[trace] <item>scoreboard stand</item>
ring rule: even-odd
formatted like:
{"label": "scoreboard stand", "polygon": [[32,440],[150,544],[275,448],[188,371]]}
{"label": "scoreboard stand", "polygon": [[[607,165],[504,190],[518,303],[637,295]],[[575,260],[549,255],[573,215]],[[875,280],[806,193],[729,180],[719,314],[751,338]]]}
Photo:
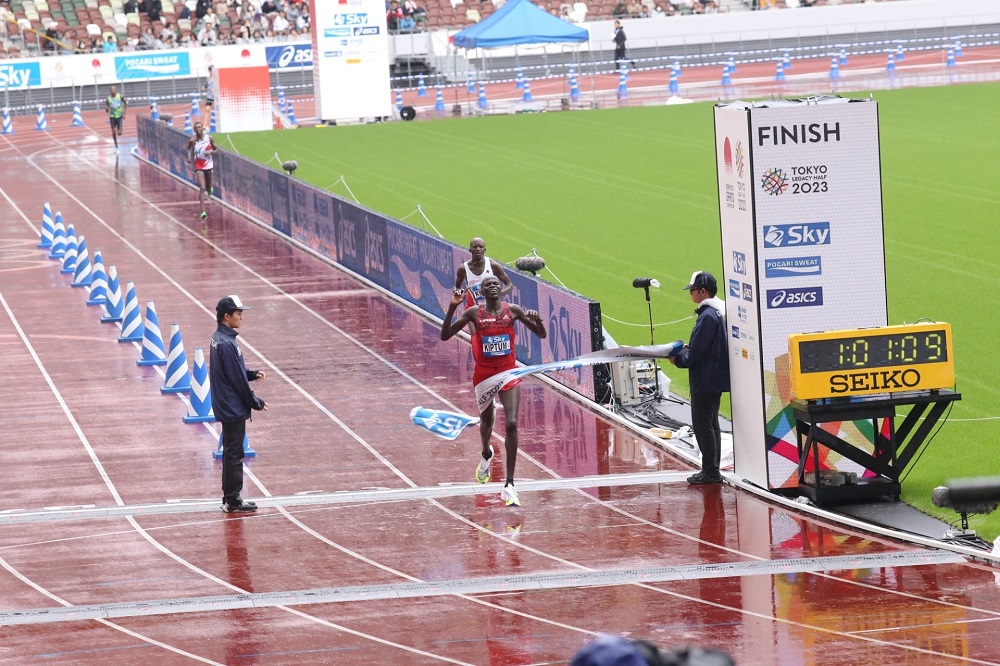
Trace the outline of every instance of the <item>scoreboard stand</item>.
{"label": "scoreboard stand", "polygon": [[[819,507],[876,501],[886,498],[898,500],[901,493],[900,474],[912,460],[950,403],[961,399],[961,394],[949,389],[905,392],[882,396],[810,400],[793,399],[790,404],[795,418],[798,455],[798,494],[808,497]],[[822,445],[874,473],[874,477],[858,478],[856,482],[831,485],[823,484],[819,452]],[[873,421],[874,447],[871,453],[848,442],[822,428],[823,423],[868,420]],[[895,420],[897,407],[913,406],[897,430]],[[888,426],[885,435],[878,426],[878,419],[886,419]],[[813,473],[805,472],[810,460]]]}

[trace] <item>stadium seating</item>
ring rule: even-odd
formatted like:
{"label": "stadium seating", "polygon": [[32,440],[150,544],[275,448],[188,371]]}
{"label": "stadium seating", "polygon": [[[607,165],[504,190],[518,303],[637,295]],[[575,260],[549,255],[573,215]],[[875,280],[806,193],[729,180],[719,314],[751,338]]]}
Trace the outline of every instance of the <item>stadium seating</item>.
{"label": "stadium seating", "polygon": [[[138,37],[150,26],[158,36],[164,25],[159,21],[152,22],[145,14],[123,14],[123,0],[10,0],[10,10],[18,23],[8,22],[8,34],[0,51],[0,57],[17,57],[38,54],[38,34],[43,32],[50,22],[55,22],[59,33],[75,41],[77,37],[102,38],[110,34],[122,42],[130,37]],[[418,4],[427,11],[426,29],[461,29],[485,19],[503,4],[504,0],[418,0]],[[619,0],[534,0],[542,9],[561,16],[564,8],[572,21],[577,22],[612,19],[612,11]],[[805,0],[716,0],[721,11],[746,11],[758,7],[779,9],[801,7]],[[162,21],[174,24],[179,35],[191,35],[193,28],[191,21],[175,19],[183,4],[171,0],[162,0]],[[227,31],[239,23],[236,9],[230,9],[219,17],[219,26]],[[865,0],[814,0],[813,5],[846,4]],[[640,0],[652,13],[658,0]],[[682,13],[691,13],[691,8],[679,3]]]}

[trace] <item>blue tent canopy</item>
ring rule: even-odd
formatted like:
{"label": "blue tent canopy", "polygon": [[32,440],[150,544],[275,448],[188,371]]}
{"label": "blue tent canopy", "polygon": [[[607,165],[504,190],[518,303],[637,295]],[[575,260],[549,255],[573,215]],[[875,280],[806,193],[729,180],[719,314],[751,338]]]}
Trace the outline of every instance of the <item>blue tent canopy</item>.
{"label": "blue tent canopy", "polygon": [[456,34],[453,39],[455,46],[468,49],[473,48],[492,48],[520,44],[554,43],[567,42],[583,42],[589,39],[588,31],[550,14],[528,0],[508,0],[494,14],[482,21]]}

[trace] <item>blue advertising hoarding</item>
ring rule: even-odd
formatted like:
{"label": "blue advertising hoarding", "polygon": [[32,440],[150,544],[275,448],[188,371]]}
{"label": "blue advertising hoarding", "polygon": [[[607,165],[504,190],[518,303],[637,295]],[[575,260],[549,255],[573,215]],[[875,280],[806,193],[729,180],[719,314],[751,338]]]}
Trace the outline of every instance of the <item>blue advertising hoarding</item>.
{"label": "blue advertising hoarding", "polygon": [[[265,223],[433,316],[442,317],[448,305],[458,265],[469,259],[468,250],[305,183],[224,150],[216,153],[216,196],[250,216]],[[515,287],[507,300],[527,310],[538,310],[548,329],[548,338],[540,340],[517,323],[516,354],[519,361],[530,365],[568,359],[603,347],[599,303],[508,267],[506,271]],[[186,157],[189,137],[164,123],[141,116],[137,119],[140,154],[147,160],[191,183],[193,175]],[[607,383],[606,372],[601,366],[552,374],[551,378],[591,399],[598,398],[599,387]]]}
{"label": "blue advertising hoarding", "polygon": [[149,52],[139,55],[120,55],[115,57],[115,68],[117,79],[122,80],[182,77],[191,76],[190,60],[188,52],[164,52],[163,53]]}
{"label": "blue advertising hoarding", "polygon": [[39,62],[24,62],[10,61],[0,64],[0,87],[12,90],[24,89],[41,85],[41,74]]}
{"label": "blue advertising hoarding", "polygon": [[288,44],[277,46],[267,46],[265,52],[267,65],[271,69],[285,69],[303,67],[312,67],[312,47],[310,43],[302,44]]}

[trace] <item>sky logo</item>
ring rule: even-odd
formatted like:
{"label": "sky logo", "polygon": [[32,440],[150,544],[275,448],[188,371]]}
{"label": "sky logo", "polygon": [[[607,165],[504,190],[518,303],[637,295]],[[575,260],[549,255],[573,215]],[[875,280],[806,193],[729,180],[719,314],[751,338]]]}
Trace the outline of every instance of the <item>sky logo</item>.
{"label": "sky logo", "polygon": [[729,279],[729,296],[735,298],[740,298],[741,294],[741,284],[739,280]]}
{"label": "sky logo", "polygon": [[803,257],[769,259],[765,259],[765,278],[778,278],[808,276],[817,276],[822,274],[822,264],[820,255]]}
{"label": "sky logo", "polygon": [[41,86],[41,75],[39,62],[15,62],[13,63],[0,65],[0,84],[6,89],[25,89],[31,86]]}
{"label": "sky logo", "polygon": [[771,225],[764,228],[764,248],[775,248],[826,245],[830,243],[830,222],[814,222],[809,223],[782,225]]}
{"label": "sky logo", "polygon": [[746,257],[744,253],[735,251],[733,253],[733,269],[736,274],[746,275]]}
{"label": "sky logo", "polygon": [[742,283],[742,299],[748,302],[753,302],[753,288],[751,284],[746,283]]}
{"label": "sky logo", "polygon": [[766,294],[767,304],[768,309],[821,306],[823,305],[823,292],[822,287],[805,287],[803,288],[794,288],[767,290]]}

